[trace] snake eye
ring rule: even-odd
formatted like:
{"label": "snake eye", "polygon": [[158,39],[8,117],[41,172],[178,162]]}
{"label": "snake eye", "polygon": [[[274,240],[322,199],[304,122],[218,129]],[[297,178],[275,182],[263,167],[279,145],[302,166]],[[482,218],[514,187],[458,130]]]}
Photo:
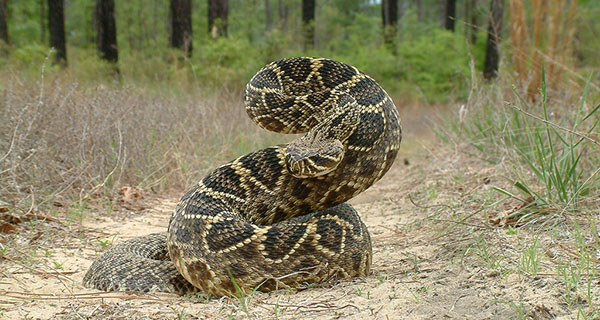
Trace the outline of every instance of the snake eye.
{"label": "snake eye", "polygon": [[294,176],[299,177],[301,177],[301,167],[299,163],[296,159],[292,158],[294,157],[288,153],[285,157],[285,163],[287,171]]}

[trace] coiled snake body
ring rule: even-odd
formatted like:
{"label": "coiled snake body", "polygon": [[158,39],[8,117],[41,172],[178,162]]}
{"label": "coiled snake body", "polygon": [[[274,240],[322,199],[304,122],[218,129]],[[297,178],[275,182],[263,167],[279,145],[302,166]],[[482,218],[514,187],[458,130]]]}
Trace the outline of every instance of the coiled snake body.
{"label": "coiled snake body", "polygon": [[256,289],[263,291],[290,287],[297,288],[335,278],[346,278],[368,274],[372,257],[370,235],[355,210],[345,202],[370,186],[386,173],[395,159],[401,140],[401,128],[397,111],[390,97],[375,81],[352,66],[326,59],[308,58],[290,58],[268,64],[253,77],[246,87],[245,98],[247,113],[260,126],[268,130],[284,133],[305,133],[302,137],[288,144],[266,148],[243,156],[217,168],[183,196],[171,218],[167,233],[155,234],[126,241],[110,249],[92,264],[84,278],[84,285],[104,290],[188,292],[199,290],[218,296],[233,294],[240,289],[246,292]]}

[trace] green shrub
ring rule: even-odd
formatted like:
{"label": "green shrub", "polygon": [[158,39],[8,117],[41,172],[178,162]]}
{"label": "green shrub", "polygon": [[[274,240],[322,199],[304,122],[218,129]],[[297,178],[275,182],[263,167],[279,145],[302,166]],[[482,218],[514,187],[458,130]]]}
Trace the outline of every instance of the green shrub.
{"label": "green shrub", "polygon": [[443,100],[448,94],[464,98],[467,88],[466,84],[469,77],[469,59],[464,37],[445,30],[435,29],[427,36],[422,36],[416,39],[406,41],[400,44],[398,50],[399,62],[405,82],[412,85],[434,100]]}
{"label": "green shrub", "polygon": [[[470,76],[469,59],[464,37],[444,30],[434,29],[416,36],[407,37],[403,41],[397,40],[397,50],[395,54],[384,45],[374,46],[367,46],[360,44],[360,40],[350,38],[349,42],[354,43],[352,46],[336,52],[320,51],[318,55],[339,60],[355,66],[376,79],[390,94],[419,98],[427,102],[443,101],[466,97],[468,80]],[[402,31],[399,37],[403,37],[404,33]]]}
{"label": "green shrub", "polygon": [[36,43],[31,44],[9,50],[8,58],[4,59],[0,58],[0,67],[10,67],[15,70],[21,72],[26,77],[39,77],[43,65],[46,72],[51,72],[56,71],[60,68],[49,63],[44,63],[47,61],[51,61],[53,59],[55,52],[49,48]]}
{"label": "green shrub", "polygon": [[221,86],[229,84],[233,84],[238,87],[242,87],[250,78],[253,74],[265,64],[265,57],[256,46],[252,45],[247,39],[222,38],[209,41],[202,45],[197,54],[191,59],[192,67],[195,76],[202,80],[202,84],[213,86]]}

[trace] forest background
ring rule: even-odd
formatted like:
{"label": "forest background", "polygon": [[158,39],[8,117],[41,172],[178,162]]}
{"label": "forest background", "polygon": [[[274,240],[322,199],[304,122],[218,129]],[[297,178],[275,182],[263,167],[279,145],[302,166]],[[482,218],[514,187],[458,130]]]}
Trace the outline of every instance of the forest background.
{"label": "forest background", "polygon": [[[387,90],[404,99],[415,99],[428,103],[466,98],[471,77],[469,63],[473,62],[475,71],[483,72],[492,6],[489,0],[448,1],[444,0],[386,1],[338,0],[330,1],[188,1],[151,1],[64,1],[64,20],[69,72],[80,81],[110,81],[110,67],[100,59],[97,52],[105,32],[99,12],[112,15],[116,24],[114,46],[118,51],[118,65],[123,83],[152,83],[159,86],[169,86],[174,79],[181,81],[184,76],[191,87],[242,87],[252,74],[267,62],[290,56],[322,56],[343,61],[356,66],[380,81]],[[593,1],[559,1],[540,12],[534,11],[543,1],[506,1],[498,32],[503,39],[498,44],[504,56],[501,71],[510,77],[514,71],[512,55],[518,46],[527,45],[528,54],[537,47],[568,55],[559,62],[581,70],[598,66],[597,3]],[[0,61],[0,67],[37,73],[48,52],[52,29],[48,27],[48,11],[55,1],[18,1],[2,0],[7,23],[5,53]],[[530,36],[515,39],[516,22],[529,27]],[[523,15],[517,17],[507,9],[520,7]],[[551,43],[550,33],[560,36],[559,43]],[[177,47],[190,52],[182,54],[168,48]],[[534,23],[543,23],[547,25],[536,32]],[[111,12],[99,10],[108,3]],[[193,45],[186,49],[183,37]],[[173,10],[179,5],[183,11]]]}

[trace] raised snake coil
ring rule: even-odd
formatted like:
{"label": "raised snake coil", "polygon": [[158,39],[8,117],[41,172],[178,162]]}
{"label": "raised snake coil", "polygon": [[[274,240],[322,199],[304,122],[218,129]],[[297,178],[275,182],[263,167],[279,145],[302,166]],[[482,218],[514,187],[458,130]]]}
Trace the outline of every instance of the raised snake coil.
{"label": "raised snake coil", "polygon": [[237,286],[246,292],[256,289],[266,291],[281,288],[302,288],[307,284],[368,274],[372,260],[371,240],[366,227],[354,209],[345,202],[366,189],[381,178],[390,168],[397,154],[401,139],[401,128],[397,110],[388,94],[372,79],[352,66],[327,59],[307,58],[288,58],[268,64],[251,79],[245,90],[246,113],[260,126],[268,130],[284,133],[306,133],[289,144],[270,147],[245,155],[215,169],[182,197],[171,218],[167,232],[133,239],[112,247],[93,263],[84,278],[84,285],[108,291],[163,291],[181,294],[198,290],[217,296],[235,294]]}

